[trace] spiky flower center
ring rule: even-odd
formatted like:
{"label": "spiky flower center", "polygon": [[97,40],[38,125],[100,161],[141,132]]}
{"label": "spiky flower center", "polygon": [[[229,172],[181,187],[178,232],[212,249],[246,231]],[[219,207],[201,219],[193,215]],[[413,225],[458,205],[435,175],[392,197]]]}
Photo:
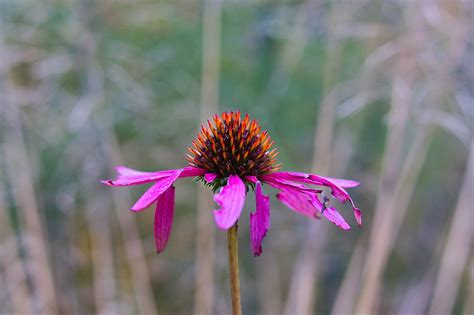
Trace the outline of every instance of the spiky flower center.
{"label": "spiky flower center", "polygon": [[193,142],[193,147],[187,150],[191,153],[186,156],[188,161],[191,166],[205,169],[212,173],[216,173],[221,179],[232,175],[238,175],[242,178],[245,176],[256,176],[270,173],[278,169],[280,165],[276,165],[276,157],[278,153],[275,149],[269,150],[274,143],[265,131],[261,132],[261,128],[256,120],[250,120],[248,114],[241,120],[240,111],[236,112],[224,112],[221,116],[215,115],[212,117],[213,122],[207,120],[207,126],[202,126],[197,138]]}

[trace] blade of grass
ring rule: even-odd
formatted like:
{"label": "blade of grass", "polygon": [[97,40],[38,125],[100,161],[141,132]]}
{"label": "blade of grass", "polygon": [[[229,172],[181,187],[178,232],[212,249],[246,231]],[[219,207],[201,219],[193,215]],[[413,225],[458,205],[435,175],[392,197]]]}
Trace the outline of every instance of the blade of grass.
{"label": "blade of grass", "polygon": [[[196,239],[196,267],[194,305],[194,314],[198,315],[205,314],[212,314],[214,301],[214,279],[213,275],[214,265],[214,232],[210,209],[213,207],[211,198],[209,191],[203,187],[198,187],[198,193]],[[218,111],[219,89],[220,57],[221,15],[222,7],[221,0],[205,0],[203,10],[202,66],[201,83],[201,116],[200,121],[202,123],[214,113]]]}
{"label": "blade of grass", "polygon": [[472,223],[472,194],[474,190],[474,137],[471,141],[469,154],[463,184],[459,195],[458,200],[450,226],[444,252],[441,258],[441,264],[438,273],[431,304],[428,313],[432,315],[439,314],[451,314],[453,310],[454,305],[461,282],[463,273],[467,265],[472,247],[473,242]]}

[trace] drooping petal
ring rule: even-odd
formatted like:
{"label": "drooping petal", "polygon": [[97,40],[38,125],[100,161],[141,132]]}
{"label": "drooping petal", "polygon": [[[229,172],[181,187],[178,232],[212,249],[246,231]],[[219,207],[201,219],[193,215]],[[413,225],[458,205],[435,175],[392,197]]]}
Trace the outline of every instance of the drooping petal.
{"label": "drooping petal", "polygon": [[214,200],[221,208],[214,210],[214,216],[216,224],[220,228],[226,230],[233,226],[240,216],[244,205],[246,190],[245,185],[238,175],[231,175],[226,186],[224,186],[220,192],[214,196]]}
{"label": "drooping petal", "polygon": [[161,253],[165,248],[167,244],[172,227],[174,211],[174,202],[175,188],[171,186],[162,194],[158,197],[157,202],[155,213],[154,228],[154,236],[156,248],[157,253]]}
{"label": "drooping petal", "polygon": [[[275,172],[268,175],[276,178],[291,180],[303,182],[310,183],[317,185],[325,185],[325,182],[331,182],[344,188],[351,188],[359,186],[359,182],[353,180],[334,178],[322,176],[314,174],[303,173],[299,172]],[[317,176],[318,178],[323,179],[323,181],[319,181],[314,178],[310,179],[311,175]]]}
{"label": "drooping petal", "polygon": [[337,226],[345,230],[349,230],[350,228],[349,224],[348,224],[342,216],[335,208],[331,207],[327,207],[321,202],[317,196],[311,200],[311,201],[318,211],[320,213]]}
{"label": "drooping petal", "polygon": [[116,180],[102,180],[101,183],[110,186],[125,186],[138,185],[156,181],[169,176],[181,170],[170,170],[155,172],[143,172],[137,171],[121,166],[116,168],[119,174]]}
{"label": "drooping petal", "polygon": [[298,213],[308,217],[315,218],[318,214],[317,210],[311,201],[312,197],[309,195],[301,191],[283,189],[277,195],[277,199],[291,209]]}
{"label": "drooping petal", "polygon": [[333,182],[338,185],[344,188],[353,188],[359,186],[360,183],[356,181],[352,180],[335,178],[329,177],[322,177],[329,181]]}
{"label": "drooping petal", "polygon": [[303,184],[293,182],[288,180],[277,178],[272,177],[269,175],[263,175],[265,176],[261,176],[261,179],[271,186],[278,189],[286,190],[290,190],[300,192],[318,193],[322,192],[322,190],[309,188]]}
{"label": "drooping petal", "polygon": [[348,201],[351,203],[356,220],[360,226],[362,223],[361,211],[356,206],[349,194],[339,183],[341,183],[349,187],[355,187],[356,181],[347,180],[335,179],[314,174],[310,174],[295,172],[276,172],[265,176],[265,180],[268,181],[282,180],[293,181],[315,185],[321,185],[329,187],[333,196],[340,201],[344,203]]}
{"label": "drooping petal", "polygon": [[131,211],[140,211],[146,208],[156,201],[160,195],[173,185],[173,184],[178,178],[181,173],[181,170],[177,170],[175,173],[167,177],[163,178],[159,180],[144,193],[136,203],[132,206]]}
{"label": "drooping petal", "polygon": [[146,172],[133,169],[127,167],[125,166],[119,165],[115,167],[117,174],[127,176],[144,175],[148,175],[154,173],[152,172]]}
{"label": "drooping petal", "polygon": [[322,215],[326,217],[326,218],[337,226],[341,228],[341,229],[348,230],[350,229],[350,226],[336,209],[331,207],[329,207],[322,211]]}
{"label": "drooping petal", "polygon": [[204,175],[207,171],[203,169],[190,166],[188,166],[183,168],[179,178],[191,177],[200,176]]}
{"label": "drooping petal", "polygon": [[255,176],[245,176],[245,180],[246,180],[252,183],[256,184],[258,181],[257,177]]}
{"label": "drooping petal", "polygon": [[251,246],[254,256],[260,256],[262,252],[262,242],[266,234],[270,227],[270,204],[269,197],[263,194],[260,182],[257,182],[255,191],[256,209],[254,213],[250,213],[250,230]]}
{"label": "drooping petal", "polygon": [[362,217],[360,209],[356,208],[353,208],[354,214],[354,215],[359,226],[362,226]]}
{"label": "drooping petal", "polygon": [[206,173],[204,176],[205,181],[209,183],[211,183],[219,176],[215,173]]}

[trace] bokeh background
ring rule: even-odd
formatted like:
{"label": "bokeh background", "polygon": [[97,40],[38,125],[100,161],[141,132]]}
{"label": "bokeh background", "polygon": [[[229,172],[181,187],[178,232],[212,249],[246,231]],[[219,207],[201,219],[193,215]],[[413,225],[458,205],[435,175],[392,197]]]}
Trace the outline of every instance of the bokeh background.
{"label": "bokeh background", "polygon": [[136,214],[127,210],[146,187],[113,189],[99,185],[98,180],[113,176],[113,165],[122,164],[148,171],[184,167],[186,147],[190,145],[200,123],[215,112],[239,109],[257,119],[275,140],[284,170],[304,171],[359,180],[362,185],[350,191],[364,218],[363,228],[357,228],[348,204],[338,207],[354,229],[344,232],[325,220],[309,221],[276,202],[274,189],[264,188],[272,197],[271,229],[266,236],[263,256],[254,259],[249,248],[248,213],[255,205],[250,197],[240,223],[240,257],[243,309],[245,314],[286,315],[325,314],[473,314],[474,294],[472,197],[474,193],[474,75],[473,0],[392,0],[224,1],[82,0],[0,0],[0,314],[230,314],[227,268],[226,234],[215,227],[211,214],[215,206],[210,192],[189,179],[178,182],[175,221],[167,251],[157,256],[153,246],[153,209]]}

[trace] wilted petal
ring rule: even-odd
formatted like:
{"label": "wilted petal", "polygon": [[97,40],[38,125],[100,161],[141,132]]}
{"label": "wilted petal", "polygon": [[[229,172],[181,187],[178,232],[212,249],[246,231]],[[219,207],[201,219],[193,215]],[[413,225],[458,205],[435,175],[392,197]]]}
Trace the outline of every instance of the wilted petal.
{"label": "wilted petal", "polygon": [[270,204],[268,196],[263,195],[261,186],[260,182],[257,182],[255,193],[256,206],[256,210],[254,213],[250,213],[250,230],[251,246],[254,256],[260,256],[262,252],[262,246],[261,244],[266,234],[270,227]]}
{"label": "wilted petal", "polygon": [[172,227],[174,211],[174,202],[175,188],[170,186],[167,190],[158,197],[157,202],[155,213],[154,228],[154,236],[156,248],[157,253],[161,253],[165,248],[168,241],[169,237]]}
{"label": "wilted petal", "polygon": [[277,178],[271,177],[271,175],[265,175],[260,177],[266,183],[271,186],[278,189],[295,191],[298,193],[303,192],[307,192],[311,194],[319,193],[323,191],[322,190],[309,188],[303,184],[296,183],[291,181]]}
{"label": "wilted petal", "polygon": [[[264,176],[270,176],[276,178],[309,183],[316,185],[326,185],[326,183],[330,182],[344,188],[352,188],[358,186],[359,182],[353,180],[334,178],[322,176],[314,174],[303,173],[299,172],[276,172]],[[322,180],[317,180],[315,177],[311,178],[312,174],[313,175]]]}
{"label": "wilted petal", "polygon": [[313,218],[317,216],[317,210],[311,201],[312,197],[304,192],[292,191],[284,189],[280,191],[277,195],[277,199],[288,207],[296,212],[301,214],[305,216]]}
{"label": "wilted petal", "polygon": [[211,183],[219,176],[215,173],[206,173],[204,176],[205,181],[209,183]]}
{"label": "wilted petal", "polygon": [[215,201],[221,208],[214,211],[214,217],[218,227],[226,230],[233,226],[240,216],[244,205],[246,190],[245,185],[238,175],[231,175],[226,186],[222,188],[221,192],[214,196]]}
{"label": "wilted petal", "polygon": [[326,218],[337,226],[345,230],[349,230],[350,228],[349,224],[347,223],[337,210],[331,207],[327,207],[322,213],[322,215],[326,217]]}
{"label": "wilted petal", "polygon": [[362,219],[360,209],[357,208],[349,194],[340,184],[342,184],[348,187],[355,187],[358,182],[342,179],[336,179],[322,176],[314,174],[310,174],[295,172],[276,172],[265,176],[267,181],[283,180],[292,181],[311,184],[316,185],[321,185],[329,187],[333,196],[340,201],[344,203],[348,201],[351,203],[356,220],[360,226],[362,223]]}
{"label": "wilted petal", "polygon": [[146,191],[134,205],[131,209],[133,211],[140,211],[146,208],[156,201],[160,195],[173,185],[173,184],[178,178],[182,170],[176,170],[175,173],[158,181]]}
{"label": "wilted petal", "polygon": [[356,181],[352,180],[335,178],[328,177],[324,177],[325,179],[334,183],[344,188],[352,188],[357,187],[360,183]]}
{"label": "wilted petal", "polygon": [[361,211],[357,208],[353,208],[354,214],[354,215],[359,226],[363,225],[362,224],[362,218]]}
{"label": "wilted petal", "polygon": [[334,223],[337,226],[345,230],[349,230],[350,226],[349,225],[336,209],[332,207],[325,207],[316,195],[315,198],[311,200],[313,201],[312,202],[318,211],[330,221]]}

